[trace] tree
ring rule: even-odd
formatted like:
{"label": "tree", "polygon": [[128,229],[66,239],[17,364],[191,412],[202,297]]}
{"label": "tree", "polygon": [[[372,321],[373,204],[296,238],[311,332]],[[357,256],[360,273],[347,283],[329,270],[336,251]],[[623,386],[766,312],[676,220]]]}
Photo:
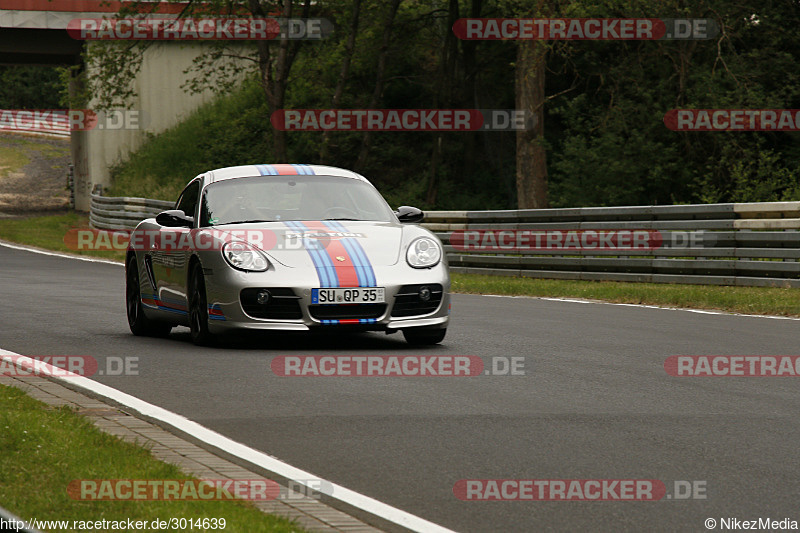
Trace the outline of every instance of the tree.
{"label": "tree", "polygon": [[540,41],[522,41],[518,46],[515,78],[516,108],[529,113],[530,121],[526,125],[527,129],[518,131],[516,135],[516,178],[519,209],[538,208],[549,208],[547,177],[547,156],[544,144],[544,118],[546,61],[548,46]]}
{"label": "tree", "polygon": [[[361,0],[353,0],[352,12],[349,31],[344,47],[344,53],[342,59],[339,75],[331,102],[331,109],[338,109],[341,102],[344,89],[349,75],[351,62],[355,49],[355,43],[358,32],[360,14],[361,10]],[[320,144],[319,155],[319,159],[321,163],[325,163],[328,157],[328,150],[330,142],[331,130],[326,130],[323,134],[323,138]]]}
{"label": "tree", "polygon": [[[255,46],[232,41],[219,41],[207,44],[186,73],[193,76],[182,89],[196,93],[211,89],[222,94],[236,86],[254,65],[258,68],[259,78],[270,112],[283,109],[290,71],[303,41],[289,39],[287,34],[273,41],[257,40]],[[85,81],[87,93],[93,100],[97,109],[125,106],[136,94],[133,82],[140,69],[144,52],[152,45],[152,41],[104,41],[86,46],[85,62],[91,74]],[[261,0],[206,0],[199,2],[180,0],[148,1],[138,0],[123,5],[116,18],[146,17],[160,12],[164,5],[177,3],[185,6],[178,18],[199,17],[237,17],[267,18],[279,13],[284,19],[294,16],[292,0],[267,1]],[[272,135],[274,156],[278,160],[288,160],[286,131],[274,131]],[[303,0],[302,17],[310,17],[311,0]]]}
{"label": "tree", "polygon": [[[395,17],[402,0],[390,0],[383,26],[383,37],[379,52],[376,68],[375,83],[369,105],[370,109],[376,108],[381,100],[385,81],[385,73],[388,53],[392,37],[392,33]],[[371,131],[363,131],[361,146],[355,164],[356,171],[361,171],[365,166],[369,152],[371,143]]]}
{"label": "tree", "polygon": [[57,67],[39,65],[13,65],[9,66],[0,66],[0,109],[59,109],[59,76]]}

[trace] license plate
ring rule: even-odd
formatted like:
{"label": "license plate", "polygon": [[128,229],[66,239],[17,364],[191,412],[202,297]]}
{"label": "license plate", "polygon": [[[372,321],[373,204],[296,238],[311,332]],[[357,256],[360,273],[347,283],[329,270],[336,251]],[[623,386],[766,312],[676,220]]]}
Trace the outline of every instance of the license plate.
{"label": "license plate", "polygon": [[318,288],[312,289],[311,300],[311,304],[338,304],[361,303],[385,303],[385,288],[378,287],[376,288]]}

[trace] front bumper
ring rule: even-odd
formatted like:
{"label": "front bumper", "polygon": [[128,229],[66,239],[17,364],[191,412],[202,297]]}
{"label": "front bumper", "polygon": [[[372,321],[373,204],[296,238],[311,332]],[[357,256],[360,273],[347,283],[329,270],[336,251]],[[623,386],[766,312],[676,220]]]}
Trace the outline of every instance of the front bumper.
{"label": "front bumper", "polygon": [[[337,318],[321,318],[311,303],[311,289],[321,287],[316,272],[305,269],[281,267],[260,273],[239,272],[219,263],[211,268],[204,266],[209,313],[209,330],[213,333],[220,333],[233,329],[302,331],[316,329],[352,329],[378,331],[395,331],[407,328],[426,327],[448,327],[450,311],[450,282],[446,264],[442,263],[431,269],[414,269],[404,264],[385,267],[374,267],[377,286],[385,288],[385,309],[378,315],[372,315],[367,319],[347,316],[349,306],[341,305],[335,314]],[[301,314],[296,318],[279,319],[255,317],[245,311],[240,298],[242,291],[246,289],[272,288],[292,289]],[[438,285],[442,287],[441,301],[435,310],[418,315],[392,316],[402,287],[410,285]]]}

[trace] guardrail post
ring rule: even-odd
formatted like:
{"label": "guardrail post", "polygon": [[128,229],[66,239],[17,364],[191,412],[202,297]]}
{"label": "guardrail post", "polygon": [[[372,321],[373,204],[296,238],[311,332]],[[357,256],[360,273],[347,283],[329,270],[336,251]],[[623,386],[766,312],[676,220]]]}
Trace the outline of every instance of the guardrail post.
{"label": "guardrail post", "polygon": [[67,187],[69,191],[69,205],[70,209],[75,209],[75,197],[74,174],[74,165],[70,163],[68,167],[67,180]]}

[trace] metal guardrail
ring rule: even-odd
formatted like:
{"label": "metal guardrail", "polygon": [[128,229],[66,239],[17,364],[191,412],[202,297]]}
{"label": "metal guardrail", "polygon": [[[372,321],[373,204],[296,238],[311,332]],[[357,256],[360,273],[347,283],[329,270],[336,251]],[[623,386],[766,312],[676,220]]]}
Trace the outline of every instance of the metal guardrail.
{"label": "metal guardrail", "polygon": [[68,110],[18,110],[0,109],[0,132],[18,133],[53,136],[69,138],[71,133]]}
{"label": "metal guardrail", "polygon": [[173,202],[141,198],[125,197],[106,197],[92,194],[90,205],[90,224],[93,228],[109,230],[116,230],[133,229],[142,220],[152,217],[165,210],[171,209],[175,206]]}
{"label": "metal guardrail", "polygon": [[[452,272],[559,279],[758,286],[800,287],[800,202],[769,202],[658,206],[604,207],[526,210],[478,211],[427,211],[423,225],[437,234],[444,244]],[[657,230],[664,244],[650,249],[525,249],[494,251],[472,251],[451,244],[452,233],[473,230],[560,230]],[[132,229],[138,222],[173,206],[172,202],[134,198],[114,198],[92,195],[90,219],[92,226],[99,229]]]}
{"label": "metal guardrail", "polygon": [[[505,211],[458,211],[426,213],[425,225],[443,240],[452,272],[540,278],[756,286],[800,287],[800,202],[769,202],[690,205],[552,209]],[[451,244],[452,233],[473,230],[543,230],[656,230],[663,239],[663,245],[649,249],[523,249],[507,251],[475,251]],[[686,247],[677,243],[695,243]]]}

